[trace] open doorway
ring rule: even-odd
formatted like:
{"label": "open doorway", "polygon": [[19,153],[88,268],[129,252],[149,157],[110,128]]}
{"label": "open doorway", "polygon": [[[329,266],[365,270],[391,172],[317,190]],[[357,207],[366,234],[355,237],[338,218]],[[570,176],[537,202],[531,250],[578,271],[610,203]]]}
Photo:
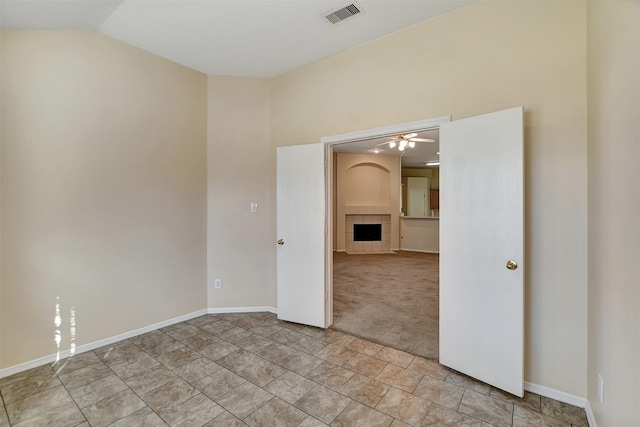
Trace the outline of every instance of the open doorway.
{"label": "open doorway", "polygon": [[332,145],[333,263],[332,276],[333,288],[333,328],[391,347],[432,359],[438,359],[439,251],[439,129],[433,125],[429,128]]}

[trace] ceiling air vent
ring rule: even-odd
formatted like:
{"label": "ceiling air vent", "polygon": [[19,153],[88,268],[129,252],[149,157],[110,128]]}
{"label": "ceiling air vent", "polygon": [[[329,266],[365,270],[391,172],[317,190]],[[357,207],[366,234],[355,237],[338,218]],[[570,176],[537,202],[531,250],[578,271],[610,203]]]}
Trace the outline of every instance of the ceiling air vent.
{"label": "ceiling air vent", "polygon": [[336,24],[354,16],[362,12],[359,7],[352,3],[347,6],[333,12],[325,15],[326,19],[333,24]]}

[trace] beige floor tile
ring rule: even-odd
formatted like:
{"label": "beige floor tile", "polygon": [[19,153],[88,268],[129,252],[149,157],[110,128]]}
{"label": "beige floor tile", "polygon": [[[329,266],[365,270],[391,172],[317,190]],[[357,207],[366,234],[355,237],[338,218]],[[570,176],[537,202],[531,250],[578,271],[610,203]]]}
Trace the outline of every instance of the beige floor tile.
{"label": "beige floor tile", "polygon": [[145,353],[141,353],[131,358],[119,363],[110,366],[111,370],[122,379],[125,380],[133,376],[160,365],[155,359]]}
{"label": "beige floor tile", "polygon": [[482,420],[498,427],[510,427],[512,423],[513,413],[513,404],[466,389],[458,411],[465,414]]}
{"label": "beige floor tile", "polygon": [[238,349],[238,350],[223,357],[217,360],[216,359],[216,363],[228,369],[237,373],[253,365],[254,364],[264,360],[258,356],[252,353],[242,349]]}
{"label": "beige floor tile", "polygon": [[371,357],[375,356],[383,347],[382,345],[365,340],[363,339],[357,338],[347,345],[347,348],[351,349],[359,353],[361,353]]}
{"label": "beige floor tile", "polygon": [[238,375],[226,369],[222,368],[215,372],[195,382],[194,386],[203,393],[212,399],[214,399],[230,391],[246,382],[246,380]]}
{"label": "beige floor tile", "polygon": [[395,388],[391,388],[376,407],[376,409],[412,426],[418,427],[426,417],[432,403],[426,400]]}
{"label": "beige floor tile", "polygon": [[411,363],[414,360],[415,356],[405,352],[387,347],[383,347],[375,356],[375,357],[386,362],[399,366],[403,368],[407,368]]}
{"label": "beige floor tile", "polygon": [[241,318],[234,320],[233,320],[229,322],[239,327],[246,329],[248,329],[262,322],[263,321],[258,318],[250,315],[248,315]]}
{"label": "beige floor tile", "polygon": [[204,427],[246,427],[247,425],[232,414],[226,411],[225,412],[203,426]]}
{"label": "beige floor tile", "polygon": [[431,407],[427,416],[423,422],[421,427],[482,427],[482,421],[451,409],[434,403]]}
{"label": "beige floor tile", "polygon": [[426,375],[423,377],[413,393],[415,395],[451,409],[457,410],[462,399],[465,389],[461,387],[451,384],[445,382]]}
{"label": "beige floor tile", "polygon": [[386,427],[390,426],[393,421],[393,418],[383,413],[357,402],[351,402],[347,407],[335,420],[331,425],[333,427]]}
{"label": "beige floor tile", "polygon": [[200,354],[186,346],[177,349],[163,354],[157,357],[156,360],[166,367],[172,370],[197,359],[201,357]]}
{"label": "beige floor tile", "polygon": [[[85,417],[74,403],[67,403],[65,404],[35,416],[17,424],[13,424],[14,427],[25,427],[48,426],[64,427],[67,426],[76,426],[86,420]],[[7,421],[7,426],[9,425]]]}
{"label": "beige floor tile", "polygon": [[235,343],[242,340],[254,335],[255,333],[243,328],[236,326],[235,327],[221,333],[217,334],[217,336],[228,342]]}
{"label": "beige floor tile", "polygon": [[307,378],[317,383],[332,389],[336,390],[344,384],[355,373],[351,371],[329,362],[324,362],[315,368],[306,375]]}
{"label": "beige floor tile", "polygon": [[200,328],[210,323],[220,321],[220,319],[216,318],[215,315],[205,315],[189,320],[188,319],[187,323],[194,325]]}
{"label": "beige floor tile", "polygon": [[359,402],[371,407],[375,407],[385,394],[389,390],[390,386],[367,377],[356,374],[351,377],[345,384],[338,389],[339,392]]}
{"label": "beige floor tile", "polygon": [[198,394],[181,403],[170,408],[164,409],[158,413],[170,426],[200,426],[210,421],[225,412],[223,408],[203,394]]}
{"label": "beige floor tile", "polygon": [[318,366],[323,363],[323,360],[311,355],[301,351],[298,351],[285,359],[279,362],[279,365],[289,370],[301,375],[305,375],[312,370]]}
{"label": "beige floor tile", "polygon": [[62,384],[56,375],[50,369],[37,375],[27,377],[21,380],[16,381],[0,387],[3,399],[6,404],[25,398],[38,392],[58,386]]}
{"label": "beige floor tile", "polygon": [[330,344],[321,350],[316,353],[317,357],[338,365],[342,365],[350,359],[357,354],[354,350],[351,350],[339,345],[335,344]]}
{"label": "beige floor tile", "polygon": [[254,333],[261,335],[265,337],[269,337],[273,334],[277,333],[283,329],[283,327],[267,322],[262,322],[251,327],[249,330]]}
{"label": "beige floor tile", "polygon": [[200,391],[190,384],[181,379],[178,378],[159,387],[141,396],[145,403],[156,412],[161,412],[173,407],[201,393]]}
{"label": "beige floor tile", "polygon": [[329,344],[329,343],[323,340],[315,338],[310,336],[307,336],[302,338],[296,342],[292,344],[292,347],[303,351],[310,354],[315,354],[321,350]]}
{"label": "beige floor tile", "polygon": [[313,417],[309,416],[297,427],[327,427],[328,425],[320,421]]}
{"label": "beige floor tile", "polygon": [[68,403],[73,403],[72,398],[64,387],[61,385],[37,393],[22,399],[5,405],[9,421],[13,424],[17,424],[28,419],[47,412]]}
{"label": "beige floor tile", "polygon": [[58,376],[61,382],[63,383],[67,390],[72,390],[103,378],[112,375],[112,370],[103,363],[99,362]]}
{"label": "beige floor tile", "polygon": [[201,379],[223,368],[222,367],[209,359],[202,357],[173,370],[174,373],[182,378],[186,381],[192,384]]}
{"label": "beige floor tile", "polygon": [[110,425],[110,427],[129,427],[133,426],[138,427],[157,427],[168,426],[156,413],[146,406],[145,407],[129,415]]}
{"label": "beige floor tile", "polygon": [[160,329],[160,331],[165,333],[175,339],[179,341],[194,335],[201,331],[198,327],[186,322],[182,322],[177,324],[176,324]]}
{"label": "beige floor tile", "polygon": [[523,398],[518,397],[504,391],[492,387],[489,395],[496,398],[501,399],[519,406],[531,409],[537,412],[541,412],[541,399],[540,395],[539,395],[525,391]]}
{"label": "beige floor tile", "polygon": [[584,409],[580,408],[542,396],[541,399],[542,413],[571,423],[576,426],[584,427],[588,426],[588,423]]}
{"label": "beige floor tile", "polygon": [[212,361],[216,361],[234,352],[239,350],[239,347],[225,341],[221,340],[202,348],[204,349],[199,351],[201,355],[206,357],[212,360]]}
{"label": "beige floor tile", "polygon": [[239,372],[239,375],[256,385],[263,387],[275,379],[287,372],[285,369],[271,362],[261,358],[259,361]]}
{"label": "beige floor tile", "polygon": [[338,345],[344,347],[346,347],[355,340],[355,337],[346,334],[341,332],[329,329],[325,333],[323,339],[328,342],[332,344]]}
{"label": "beige floor tile", "polygon": [[209,323],[200,327],[203,330],[214,335],[217,335],[227,330],[231,329],[236,326],[226,321],[220,320],[221,321],[213,322]]}
{"label": "beige floor tile", "polygon": [[420,357],[415,357],[415,358],[408,367],[408,369],[444,381],[449,373],[449,368],[442,365],[435,361],[427,359]]}
{"label": "beige floor tile", "polygon": [[108,366],[123,362],[124,361],[137,355],[144,354],[140,348],[128,340],[122,341],[108,345],[95,350],[94,353]]}
{"label": "beige floor tile", "polygon": [[254,352],[259,356],[272,362],[278,364],[283,360],[296,353],[298,351],[291,347],[275,342],[261,349]]}
{"label": "beige floor tile", "polygon": [[297,427],[307,417],[306,413],[298,409],[286,402],[276,397],[271,400],[244,419],[245,423],[253,427]]}
{"label": "beige floor tile", "polygon": [[184,347],[184,344],[177,340],[176,340],[165,334],[162,334],[165,336],[163,338],[147,343],[138,346],[142,349],[142,350],[153,357],[157,357],[169,352],[176,350],[180,348]]}
{"label": "beige floor tile", "polygon": [[80,369],[93,364],[100,362],[100,359],[91,351],[83,353],[77,354],[68,358],[62,359],[56,362],[50,364],[51,367],[57,375],[67,374],[75,370]]}
{"label": "beige floor tile", "polygon": [[466,389],[474,391],[481,394],[488,395],[490,391],[491,387],[487,384],[482,382],[463,374],[451,369],[445,381],[449,383],[457,385]]}
{"label": "beige floor tile", "polygon": [[69,393],[74,400],[79,408],[83,408],[127,389],[127,385],[118,377],[114,374],[73,390]]}
{"label": "beige floor tile", "polygon": [[422,374],[402,368],[393,364],[389,363],[376,378],[379,381],[408,392],[412,392],[416,387],[422,378]]}
{"label": "beige floor tile", "polygon": [[221,339],[207,332],[201,330],[195,334],[185,338],[181,340],[183,344],[192,349],[199,352],[206,347],[215,343],[216,342],[221,341]]}
{"label": "beige floor tile", "polygon": [[292,330],[286,328],[273,334],[269,336],[269,339],[280,343],[286,345],[290,345],[304,337],[302,333]]}
{"label": "beige floor tile", "polygon": [[247,382],[243,384],[216,399],[216,402],[238,418],[243,419],[273,398],[273,395],[251,383]]}
{"label": "beige floor tile", "polygon": [[140,396],[165,384],[176,379],[177,377],[174,373],[162,366],[160,366],[150,369],[128,378],[125,381],[128,386],[137,394]]}
{"label": "beige floor tile", "polygon": [[323,386],[316,386],[294,404],[298,408],[327,424],[331,424],[336,417],[351,403],[351,399]]}
{"label": "beige floor tile", "polygon": [[42,366],[25,371],[0,379],[0,389],[14,382],[21,381],[31,377],[48,373],[50,374],[54,372],[48,364]]}
{"label": "beige floor tile", "polygon": [[309,391],[315,387],[316,383],[293,372],[288,372],[274,380],[265,386],[265,390],[287,402],[292,404],[304,396]]}
{"label": "beige floor tile", "polygon": [[82,409],[84,415],[92,427],[100,427],[109,425],[145,407],[145,403],[136,395],[132,391],[128,389],[102,400]]}
{"label": "beige floor tile", "polygon": [[252,333],[252,335],[246,338],[235,343],[239,347],[251,352],[255,352],[275,342],[270,339],[257,334]]}
{"label": "beige floor tile", "polygon": [[387,366],[387,362],[368,356],[362,353],[358,353],[343,365],[344,367],[354,371],[361,375],[374,378]]}
{"label": "beige floor tile", "polygon": [[554,427],[572,427],[570,422],[561,420],[521,406],[515,405],[514,408],[513,423],[513,427],[533,427],[537,426]]}

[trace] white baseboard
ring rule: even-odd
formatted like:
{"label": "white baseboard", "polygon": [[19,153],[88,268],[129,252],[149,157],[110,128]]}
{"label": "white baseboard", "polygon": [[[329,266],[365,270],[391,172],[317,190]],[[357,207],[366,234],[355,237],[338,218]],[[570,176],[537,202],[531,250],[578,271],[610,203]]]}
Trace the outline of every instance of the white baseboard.
{"label": "white baseboard", "polygon": [[585,409],[587,400],[584,398],[567,393],[544,386],[528,382],[524,382],[524,390],[534,393],[562,402],[575,406]]}
{"label": "white baseboard", "polygon": [[215,308],[211,308],[207,309],[207,313],[210,314],[237,313],[265,312],[277,314],[277,309],[273,307],[265,306],[261,306],[259,307],[235,307]]}
{"label": "white baseboard", "polygon": [[591,407],[589,400],[587,398],[586,403],[585,412],[586,412],[588,423],[590,427],[597,427],[596,419]]}
{"label": "white baseboard", "polygon": [[528,382],[524,382],[524,390],[562,402],[581,408],[585,409],[586,414],[589,426],[592,427],[598,427],[590,404],[588,399],[557,390],[551,388]]}
{"label": "white baseboard", "polygon": [[[75,349],[75,354],[79,354],[85,352],[136,336],[195,318],[207,314],[232,313],[255,312],[265,312],[277,313],[277,309],[270,307],[242,307],[240,308],[214,308],[204,309],[164,321],[101,340],[79,346]],[[53,354],[2,369],[0,369],[0,379],[56,361],[58,359],[68,358],[71,355],[70,350],[65,350],[57,354]]]}
{"label": "white baseboard", "polygon": [[[185,321],[207,314],[207,310],[203,309],[195,312],[180,316],[121,334],[101,340],[78,346],[75,350],[75,354],[79,354],[139,335],[168,326]],[[0,370],[0,378],[6,377],[53,362],[59,359],[68,358],[71,354],[69,349],[61,351],[59,354],[53,354],[6,368]]]}
{"label": "white baseboard", "polygon": [[420,253],[439,254],[439,251],[422,250],[418,249],[401,248],[400,251],[416,252]]}

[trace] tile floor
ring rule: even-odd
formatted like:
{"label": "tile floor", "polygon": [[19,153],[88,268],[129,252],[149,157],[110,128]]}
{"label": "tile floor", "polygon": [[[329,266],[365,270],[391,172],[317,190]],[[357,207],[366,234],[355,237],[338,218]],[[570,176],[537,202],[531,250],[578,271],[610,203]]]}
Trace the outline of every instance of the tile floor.
{"label": "tile floor", "polygon": [[519,399],[449,369],[435,362],[331,330],[323,330],[280,321],[271,313],[235,313],[203,316],[8,377],[0,380],[0,426],[225,426],[367,426],[478,426],[588,426],[584,410],[530,393]]}

